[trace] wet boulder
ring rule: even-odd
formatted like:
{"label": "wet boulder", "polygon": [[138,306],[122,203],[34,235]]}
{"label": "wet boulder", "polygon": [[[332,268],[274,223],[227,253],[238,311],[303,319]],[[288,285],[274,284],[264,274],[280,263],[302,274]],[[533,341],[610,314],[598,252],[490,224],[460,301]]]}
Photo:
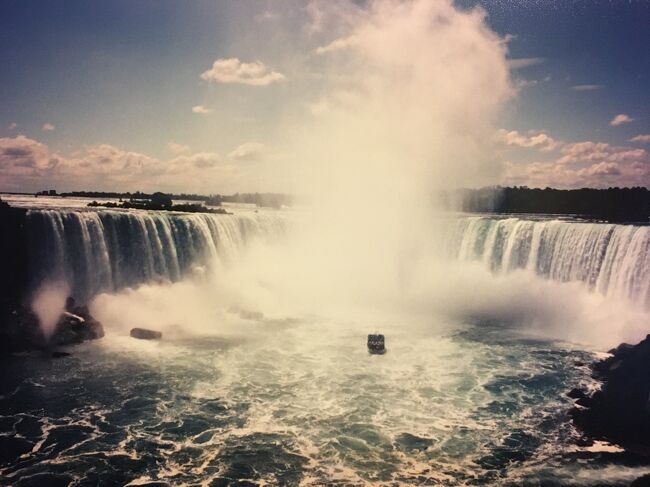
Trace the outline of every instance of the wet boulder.
{"label": "wet boulder", "polygon": [[589,397],[579,398],[577,403],[580,407],[574,408],[571,413],[575,425],[591,438],[604,440],[637,450],[650,451],[650,334],[637,345],[622,344],[612,351],[612,356],[592,364],[593,376],[603,382],[601,390],[594,393]]}
{"label": "wet boulder", "polygon": [[87,319],[76,314],[65,311],[62,315],[57,324],[49,343],[60,346],[81,343],[84,341],[98,339],[104,337],[104,332],[102,324],[91,317],[88,312]]}
{"label": "wet boulder", "polygon": [[130,332],[130,336],[134,338],[147,340],[160,339],[162,338],[162,332],[143,328],[133,328]]}
{"label": "wet boulder", "polygon": [[577,388],[573,388],[567,395],[571,398],[574,399],[581,399],[586,397],[586,393],[582,390]]}

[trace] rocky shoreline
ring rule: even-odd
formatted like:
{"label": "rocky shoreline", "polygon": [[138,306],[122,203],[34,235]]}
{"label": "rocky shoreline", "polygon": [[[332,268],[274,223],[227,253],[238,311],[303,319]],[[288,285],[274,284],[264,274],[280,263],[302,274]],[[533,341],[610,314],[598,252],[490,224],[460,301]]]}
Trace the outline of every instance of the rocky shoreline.
{"label": "rocky shoreline", "polygon": [[605,441],[619,445],[627,450],[650,457],[650,334],[636,346],[624,343],[609,351],[611,356],[592,364],[592,376],[603,383],[602,388],[592,394],[576,389],[572,390],[568,395],[576,400],[576,405],[570,412],[574,423],[588,438]]}
{"label": "rocky shoreline", "polygon": [[104,330],[102,324],[91,315],[87,305],[77,306],[73,298],[68,298],[65,308],[54,328],[51,336],[46,336],[41,327],[37,315],[30,309],[24,306],[17,306],[5,319],[0,330],[0,356],[5,356],[15,353],[38,350],[51,353],[54,358],[65,356],[65,354],[55,350],[59,347],[81,343],[85,341],[98,339],[104,337]]}

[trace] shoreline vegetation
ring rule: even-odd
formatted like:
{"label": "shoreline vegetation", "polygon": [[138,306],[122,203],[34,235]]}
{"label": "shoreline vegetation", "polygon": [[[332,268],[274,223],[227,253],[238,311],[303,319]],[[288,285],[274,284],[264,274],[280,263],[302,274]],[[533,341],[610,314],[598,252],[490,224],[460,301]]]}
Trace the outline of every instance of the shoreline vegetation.
{"label": "shoreline vegetation", "polygon": [[[588,188],[573,189],[531,188],[524,186],[503,187],[499,185],[474,189],[467,188],[441,191],[431,196],[434,202],[444,209],[472,213],[515,214],[568,215],[589,219],[606,221],[614,223],[648,223],[650,216],[650,189],[643,187],[626,188],[612,187],[604,189]],[[168,195],[175,200],[196,201],[208,206],[219,206],[223,203],[240,203],[253,204],[259,207],[279,208],[293,205],[297,198],[293,195],[277,193],[237,193],[230,195],[211,194],[207,195],[181,193]],[[97,198],[118,198],[122,200],[128,200],[132,208],[140,208],[141,201],[151,200],[154,194],[160,193],[80,191],[57,193],[54,189],[37,192],[35,196],[51,196]],[[189,206],[175,211],[205,211]],[[118,207],[101,203],[92,206]]]}
{"label": "shoreline vegetation", "polygon": [[477,189],[464,189],[443,192],[439,197],[443,208],[454,209],[470,213],[532,214],[569,215],[615,223],[648,223],[650,215],[650,191],[644,187],[620,188],[616,187],[604,189],[586,188],[566,190],[549,188],[542,189],[523,187],[505,187],[495,186]]}
{"label": "shoreline vegetation", "polygon": [[81,197],[86,198],[116,198],[121,200],[140,201],[152,200],[155,195],[165,195],[175,200],[193,201],[200,202],[204,205],[211,206],[220,206],[224,203],[236,203],[253,204],[259,207],[280,208],[283,206],[291,206],[294,202],[294,198],[292,195],[277,193],[236,193],[229,195],[214,194],[206,195],[191,193],[180,193],[180,194],[156,192],[152,193],[146,193],[138,191],[134,192],[112,192],[90,191],[78,191],[58,193],[53,189],[36,192],[35,196]]}
{"label": "shoreline vegetation", "polygon": [[161,203],[159,198],[154,198],[149,200],[133,200],[117,202],[98,202],[94,200],[86,205],[89,207],[95,207],[129,209],[164,211],[172,211],[190,213],[232,214],[223,208],[209,208],[199,203],[174,204],[170,197],[168,203]]}

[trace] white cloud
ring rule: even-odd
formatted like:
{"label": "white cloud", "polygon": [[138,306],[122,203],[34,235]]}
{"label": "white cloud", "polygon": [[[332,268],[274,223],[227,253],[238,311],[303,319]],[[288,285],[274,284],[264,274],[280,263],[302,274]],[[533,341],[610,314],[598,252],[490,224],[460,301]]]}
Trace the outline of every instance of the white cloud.
{"label": "white cloud", "polygon": [[498,129],[496,136],[496,140],[508,146],[527,148],[535,148],[544,151],[550,151],[559,147],[560,143],[556,141],[551,137],[544,133],[529,133],[529,135],[524,135],[515,130],[511,131],[508,131],[504,129]]}
{"label": "white cloud", "polygon": [[640,134],[629,139],[630,142],[650,143],[650,134]]}
{"label": "white cloud", "polygon": [[271,69],[259,61],[248,63],[242,62],[236,58],[229,58],[227,59],[218,59],[214,61],[212,68],[202,73],[201,78],[207,81],[222,83],[233,83],[244,84],[254,86],[264,86],[285,79],[284,75]]}
{"label": "white cloud", "polygon": [[575,85],[571,87],[572,90],[577,91],[594,91],[599,90],[603,88],[603,85],[591,84],[581,84],[579,85]]}
{"label": "white cloud", "polygon": [[190,153],[191,151],[190,147],[187,145],[176,143],[172,141],[167,144],[168,149],[173,153],[177,155]]}
{"label": "white cloud", "polygon": [[219,154],[210,152],[199,152],[201,153],[189,154],[180,156],[170,161],[170,166],[173,166],[173,171],[175,172],[184,171],[188,166],[201,169],[207,169],[212,168],[222,163],[222,159]]}
{"label": "white cloud", "polygon": [[635,120],[626,114],[618,114],[610,121],[610,125],[613,126],[618,126],[623,124],[630,123],[634,121]]}
{"label": "white cloud", "polygon": [[315,53],[319,55],[347,49],[355,45],[359,41],[355,35],[339,38],[324,46],[321,46],[315,49]]}
{"label": "white cloud", "polygon": [[264,154],[266,152],[266,148],[263,144],[255,142],[247,142],[242,144],[228,154],[228,157],[235,160],[244,161],[248,161],[257,160],[261,158]]}
{"label": "white cloud", "polygon": [[55,130],[55,126],[53,124],[49,123],[45,123],[44,125],[43,123],[42,130],[45,131],[53,131]]}
{"label": "white cloud", "polygon": [[[243,177],[245,173],[238,165],[213,152],[183,153],[164,160],[136,152],[124,150],[108,144],[87,146],[67,155],[54,152],[45,144],[22,135],[0,138],[0,172],[3,176],[0,189],[9,190],[36,191],[48,186],[62,190],[73,189],[169,191],[180,192],[191,190],[209,192],[249,190]],[[188,147],[175,143],[174,149],[186,151]]]}
{"label": "white cloud", "polygon": [[192,112],[198,114],[206,115],[210,113],[211,113],[212,110],[202,105],[197,105],[192,107]]}
{"label": "white cloud", "polygon": [[619,146],[613,146],[607,143],[587,141],[565,144],[561,149],[561,156],[554,160],[534,162],[529,164],[506,163],[506,184],[524,184],[535,187],[551,186],[560,188],[626,186],[650,186],[650,155],[646,150]]}
{"label": "white cloud", "polygon": [[509,69],[520,69],[541,64],[541,63],[545,62],[545,58],[535,57],[530,58],[522,58],[508,59],[507,61]]}
{"label": "white cloud", "polygon": [[645,159],[648,155],[645,150],[626,147],[613,146],[609,144],[600,142],[585,141],[576,143],[568,144],[562,149],[563,156],[558,159],[556,163],[563,164],[576,164],[588,162],[626,162]]}
{"label": "white cloud", "polygon": [[56,167],[59,161],[57,157],[51,153],[49,149],[46,145],[22,135],[11,137],[0,138],[0,166],[4,175],[21,174],[29,171],[40,172]]}

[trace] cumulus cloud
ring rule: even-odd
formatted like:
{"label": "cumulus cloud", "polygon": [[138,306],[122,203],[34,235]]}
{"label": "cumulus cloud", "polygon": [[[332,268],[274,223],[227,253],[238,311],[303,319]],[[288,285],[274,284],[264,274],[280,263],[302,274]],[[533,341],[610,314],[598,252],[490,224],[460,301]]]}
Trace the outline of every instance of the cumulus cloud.
{"label": "cumulus cloud", "polygon": [[591,84],[582,84],[578,85],[575,85],[571,87],[572,90],[577,91],[592,91],[599,90],[603,88],[603,85]]}
{"label": "cumulus cloud", "polygon": [[211,168],[216,166],[222,162],[222,158],[219,154],[211,152],[199,152],[199,153],[183,155],[176,158],[171,161],[170,162],[171,171],[176,172],[182,171],[189,167],[201,168],[202,169]]}
{"label": "cumulus cloud", "polygon": [[520,134],[517,130],[508,131],[504,129],[498,129],[496,136],[496,140],[508,146],[526,148],[536,148],[542,151],[550,151],[556,149],[560,144],[547,134],[543,133],[531,133],[528,135]]}
{"label": "cumulus cloud", "polygon": [[614,146],[606,143],[590,141],[575,142],[561,145],[560,154],[555,160],[535,162],[528,164],[507,163],[507,183],[512,184],[523,184],[539,187],[551,186],[564,188],[579,187],[638,186],[650,186],[650,155],[646,150],[620,146]]}
{"label": "cumulus cloud", "polygon": [[101,144],[86,146],[74,152],[64,155],[53,151],[45,144],[21,135],[14,137],[0,138],[0,171],[3,175],[0,190],[38,190],[46,186],[65,189],[132,190],[159,190],[181,192],[189,190],[210,192],[230,190],[243,190],[242,178],[245,173],[238,165],[213,152],[191,153],[189,147],[180,144],[170,143],[169,147],[172,152],[176,151],[174,158],[163,160],[133,151],[124,150],[109,144]]}
{"label": "cumulus cloud", "polygon": [[189,146],[184,144],[180,144],[172,141],[167,144],[168,149],[173,153],[178,155],[182,154],[186,154],[191,152],[191,150]]}
{"label": "cumulus cloud", "polygon": [[618,114],[611,120],[609,124],[612,126],[618,126],[623,124],[630,123],[634,121],[635,120],[626,114]]}
{"label": "cumulus cloud", "polygon": [[240,161],[248,161],[257,160],[261,158],[264,154],[266,150],[265,145],[260,143],[254,142],[247,142],[242,144],[229,153],[228,156],[232,159]]}
{"label": "cumulus cloud", "polygon": [[650,134],[640,134],[638,135],[633,137],[628,141],[633,142],[650,143]]}
{"label": "cumulus cloud", "polygon": [[42,130],[45,131],[53,131],[55,130],[55,126],[53,124],[49,123],[45,123],[44,125],[43,123]]}
{"label": "cumulus cloud", "polygon": [[207,81],[219,83],[232,83],[249,85],[254,86],[265,86],[285,79],[284,75],[271,69],[261,62],[257,61],[249,63],[242,62],[237,58],[224,58],[215,60],[212,67],[201,74],[201,78]]}
{"label": "cumulus cloud", "polygon": [[41,173],[57,166],[59,159],[55,154],[52,154],[46,145],[22,135],[11,137],[0,138],[0,166],[4,175],[25,173],[27,171],[31,171]]}
{"label": "cumulus cloud", "polygon": [[202,105],[197,105],[192,107],[192,111],[193,113],[205,115],[211,113],[212,110]]}
{"label": "cumulus cloud", "polygon": [[319,47],[315,49],[315,54],[321,55],[350,48],[357,42],[357,37],[353,35],[349,36],[336,39],[328,44]]}
{"label": "cumulus cloud", "polygon": [[647,154],[645,150],[614,146],[606,143],[600,143],[589,141],[567,144],[562,150],[563,156],[556,161],[560,164],[575,164],[587,162],[623,162],[643,159]]}

